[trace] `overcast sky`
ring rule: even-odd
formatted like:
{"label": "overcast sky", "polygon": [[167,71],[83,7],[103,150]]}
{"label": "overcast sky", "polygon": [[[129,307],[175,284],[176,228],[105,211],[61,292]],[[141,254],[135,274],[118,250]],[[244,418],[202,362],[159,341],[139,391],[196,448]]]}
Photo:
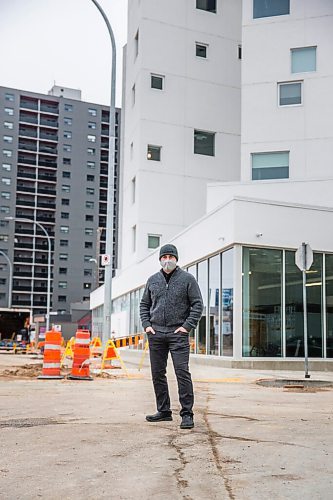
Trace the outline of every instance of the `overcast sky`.
{"label": "overcast sky", "polygon": [[[108,105],[110,101],[111,49],[110,37],[105,23],[100,13],[91,0],[0,0],[0,85],[47,94],[54,84],[80,89],[82,93],[82,100]],[[107,15],[113,30],[117,47],[117,71],[116,104],[120,106],[121,102],[122,48],[126,44],[127,28],[127,0],[99,0],[99,3]]]}

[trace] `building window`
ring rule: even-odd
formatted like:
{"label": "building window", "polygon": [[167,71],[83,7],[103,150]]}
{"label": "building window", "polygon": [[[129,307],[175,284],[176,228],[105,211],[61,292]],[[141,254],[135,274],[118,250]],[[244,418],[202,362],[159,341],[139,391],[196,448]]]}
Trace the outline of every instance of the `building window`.
{"label": "building window", "polygon": [[147,159],[150,160],[157,161],[161,161],[161,146],[148,145],[147,148]]}
{"label": "building window", "polygon": [[66,152],[71,152],[72,150],[72,149],[71,145],[65,144],[63,146],[63,151]]}
{"label": "building window", "polygon": [[164,86],[164,76],[151,74],[151,88],[161,90],[163,90]]}
{"label": "building window", "polygon": [[89,134],[88,136],[87,134],[87,138],[88,142],[92,142],[95,143],[96,141],[96,136],[94,135]]}
{"label": "building window", "polygon": [[216,13],[216,0],[196,0],[196,8],[200,10],[204,10],[209,12]]}
{"label": "building window", "polygon": [[67,273],[67,268],[64,268],[60,267],[59,270],[59,274],[61,274],[66,275]]}
{"label": "building window", "polygon": [[60,253],[59,256],[59,260],[63,261],[67,261],[68,259],[68,254],[62,253]]}
{"label": "building window", "polygon": [[92,270],[90,269],[84,269],[84,276],[92,276]]}
{"label": "building window", "polygon": [[302,82],[289,82],[287,83],[282,83],[278,84],[279,96],[279,105],[282,106],[298,105],[302,104]]}
{"label": "building window", "polygon": [[69,193],[70,191],[70,185],[62,185],[62,192],[64,192]]}
{"label": "building window", "polygon": [[65,281],[59,281],[58,283],[58,287],[64,289],[68,288],[67,287],[67,282]]}
{"label": "building window", "polygon": [[131,182],[132,199],[132,203],[134,204],[136,199],[136,177],[134,177]]}
{"label": "building window", "polygon": [[91,283],[84,283],[83,286],[84,289],[91,289]]}
{"label": "building window", "polygon": [[64,125],[68,125],[71,126],[72,124],[72,118],[66,117],[64,117]]}
{"label": "building window", "polygon": [[87,249],[89,248],[90,249],[94,248],[93,247],[93,243],[91,242],[85,242],[84,248]]}
{"label": "building window", "polygon": [[94,130],[96,129],[96,122],[88,122],[88,128]]}
{"label": "building window", "polygon": [[159,247],[160,245],[160,241],[161,237],[160,235],[156,235],[148,234],[148,248],[151,249],[155,249]]}
{"label": "building window", "polygon": [[68,247],[68,240],[60,239],[60,246],[63,247]]}
{"label": "building window", "polygon": [[209,132],[197,130],[194,130],[194,153],[197,154],[212,156],[215,156],[215,132]]}
{"label": "building window", "polygon": [[64,138],[69,139],[73,138],[72,137],[72,132],[70,131],[64,131],[64,135],[63,133]]}
{"label": "building window", "polygon": [[6,206],[0,206],[0,213],[7,214],[11,213],[10,212],[10,207]]}
{"label": "building window", "polygon": [[285,152],[274,152],[256,153],[252,153],[252,180],[278,179],[289,178],[289,152],[283,151]]}
{"label": "building window", "polygon": [[13,122],[11,122],[5,121],[4,124],[4,128],[12,130],[13,128]]}
{"label": "building window", "polygon": [[60,226],[60,233],[67,233],[65,234],[69,233],[69,226]]}
{"label": "building window", "polygon": [[67,171],[63,171],[62,173],[62,177],[65,178],[71,178],[71,172]]}
{"label": "building window", "polygon": [[238,45],[238,59],[241,60],[242,58],[242,45]]}
{"label": "building window", "polygon": [[5,113],[9,115],[9,116],[13,116],[14,114],[14,110],[13,108],[5,107],[4,109]]}
{"label": "building window", "polygon": [[12,152],[11,150],[3,149],[3,155],[8,158],[12,157]]}
{"label": "building window", "polygon": [[67,297],[63,295],[58,295],[58,302],[65,302],[67,301]]}
{"label": "building window", "polygon": [[92,260],[92,255],[84,255],[84,262],[90,262],[91,258]]}
{"label": "building window", "polygon": [[138,55],[139,51],[139,31],[138,29],[134,38],[134,53],[135,59]]}
{"label": "building window", "polygon": [[92,182],[94,182],[95,178],[95,176],[93,175],[87,174],[87,181]]}
{"label": "building window", "polygon": [[87,163],[87,168],[91,169],[95,169],[95,162],[89,161]]}
{"label": "building window", "polygon": [[290,14],[290,0],[253,0],[253,18],[261,18],[275,16],[285,15]]}
{"label": "building window", "polygon": [[86,188],[86,194],[90,195],[94,195],[94,188]]}
{"label": "building window", "polygon": [[3,192],[2,190],[1,195],[1,197],[5,199],[9,200],[11,196],[10,193],[11,192]]}
{"label": "building window", "polygon": [[93,108],[88,108],[88,112],[90,116],[92,116],[96,117],[97,115],[97,110]]}
{"label": "building window", "polygon": [[93,148],[87,148],[87,154],[90,155],[95,155],[95,149]]}
{"label": "building window", "polygon": [[91,228],[85,228],[85,234],[88,235],[93,235],[93,229]]}
{"label": "building window", "polygon": [[136,226],[135,224],[132,228],[132,249],[134,253],[136,250]]}
{"label": "building window", "polygon": [[63,164],[66,165],[71,165],[71,158],[63,158]]}
{"label": "building window", "polygon": [[196,50],[196,56],[202,58],[207,58],[207,53],[208,45],[206,45],[201,43],[197,43],[195,44]]}
{"label": "building window", "polygon": [[69,219],[69,213],[67,212],[61,212],[61,218],[64,219]]}
{"label": "building window", "polygon": [[65,103],[64,106],[64,110],[70,112],[74,111],[73,110],[73,106],[71,104]]}
{"label": "building window", "polygon": [[68,206],[70,204],[70,200],[68,199],[62,199],[61,202],[62,205],[64,205]]}
{"label": "building window", "polygon": [[92,201],[86,201],[85,204],[86,208],[93,209],[94,207],[94,202]]}
{"label": "building window", "polygon": [[304,47],[302,48],[297,48],[291,49],[291,72],[294,73],[307,72],[311,72],[316,71],[316,47]]}
{"label": "building window", "polygon": [[85,221],[89,221],[93,222],[94,218],[94,216],[92,215],[85,215]]}
{"label": "building window", "polygon": [[12,136],[4,135],[3,137],[3,141],[10,144],[13,143],[13,138]]}
{"label": "building window", "polygon": [[0,234],[0,241],[7,242],[9,240],[9,236],[5,234]]}
{"label": "building window", "polygon": [[9,93],[5,93],[5,100],[8,101],[13,102],[14,100],[14,94]]}
{"label": "building window", "polygon": [[11,164],[7,163],[3,163],[2,165],[2,169],[7,171],[11,171],[11,166],[12,168]]}
{"label": "building window", "polygon": [[3,184],[7,185],[7,186],[11,185],[11,179],[9,178],[3,177],[1,180]]}

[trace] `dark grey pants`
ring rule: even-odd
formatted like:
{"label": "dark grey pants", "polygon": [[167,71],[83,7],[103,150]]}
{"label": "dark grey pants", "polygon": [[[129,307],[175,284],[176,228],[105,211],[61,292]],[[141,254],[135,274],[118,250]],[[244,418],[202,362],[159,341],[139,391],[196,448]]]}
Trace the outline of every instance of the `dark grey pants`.
{"label": "dark grey pants", "polygon": [[167,359],[170,351],[177,380],[179,399],[181,407],[180,416],[188,414],[193,415],[192,411],[194,400],[193,388],[191,376],[189,369],[189,355],[190,351],[189,338],[189,334],[169,332],[167,333],[156,331],[155,335],[148,334],[151,368],[153,383],[158,411],[171,414],[170,405],[170,399],[166,375]]}

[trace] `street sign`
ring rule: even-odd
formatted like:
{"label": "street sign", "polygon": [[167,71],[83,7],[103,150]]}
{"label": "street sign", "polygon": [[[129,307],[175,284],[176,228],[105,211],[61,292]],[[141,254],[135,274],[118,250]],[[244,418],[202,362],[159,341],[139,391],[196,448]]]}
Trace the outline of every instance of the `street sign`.
{"label": "street sign", "polygon": [[110,266],[111,262],[111,256],[108,254],[102,254],[101,257],[101,265],[104,266]]}
{"label": "street sign", "polygon": [[313,252],[309,244],[302,243],[302,244],[298,249],[295,254],[295,263],[297,266],[301,271],[305,271],[310,269],[313,262]]}

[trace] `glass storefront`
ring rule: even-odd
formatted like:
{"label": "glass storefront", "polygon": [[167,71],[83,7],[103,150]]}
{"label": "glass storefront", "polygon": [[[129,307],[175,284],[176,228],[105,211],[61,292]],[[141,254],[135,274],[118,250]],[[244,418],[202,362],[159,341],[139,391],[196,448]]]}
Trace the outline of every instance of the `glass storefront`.
{"label": "glass storefront", "polygon": [[276,250],[245,248],[243,250],[243,356],[281,356],[281,331],[282,275],[282,251]]}
{"label": "glass storefront", "polygon": [[[295,264],[295,252],[284,250],[249,248],[243,247],[243,356],[270,357],[304,357],[303,283],[302,278],[302,273]],[[324,294],[323,279],[326,283],[326,315],[327,329],[326,345],[327,357],[332,357],[333,327],[333,255],[326,255],[326,272],[324,277],[324,255],[320,253],[314,253],[313,263],[306,276],[308,338],[308,357],[325,358],[324,347],[324,318],[325,310],[323,298]]]}

